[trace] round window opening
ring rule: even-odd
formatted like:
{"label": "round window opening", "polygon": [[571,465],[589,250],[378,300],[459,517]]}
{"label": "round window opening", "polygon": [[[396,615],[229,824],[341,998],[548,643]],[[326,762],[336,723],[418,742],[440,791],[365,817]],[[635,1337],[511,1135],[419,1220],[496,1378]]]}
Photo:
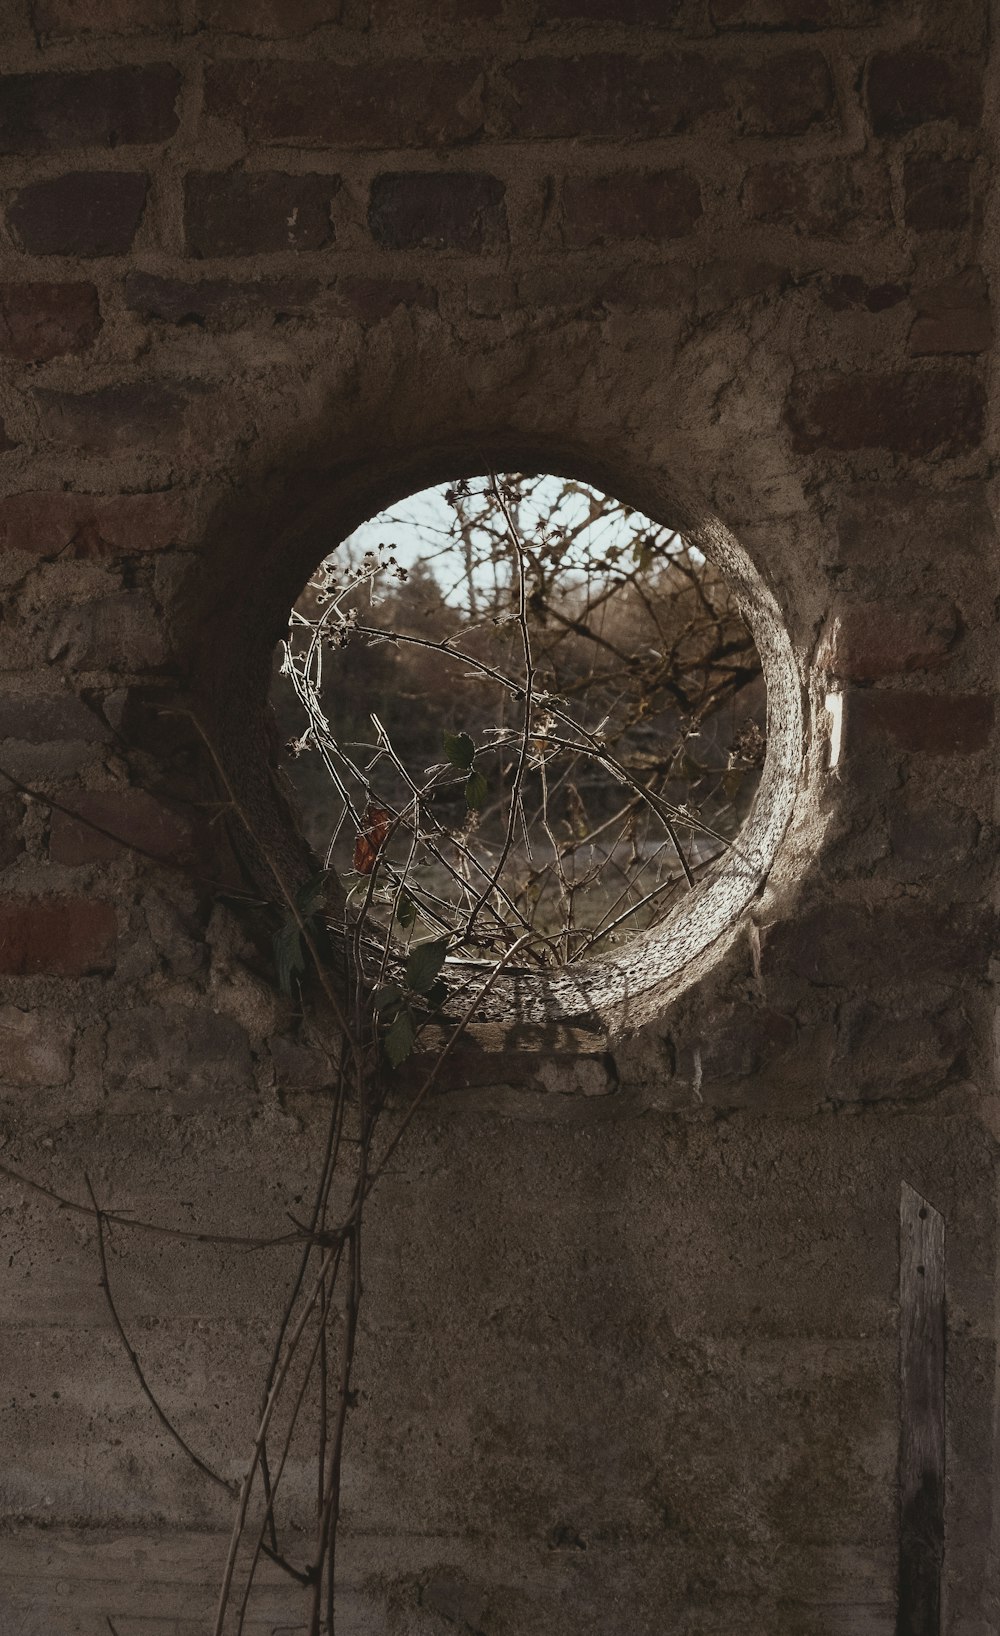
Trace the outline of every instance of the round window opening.
{"label": "round window opening", "polygon": [[[638,971],[677,921],[683,959],[693,953],[689,909],[722,874],[731,878],[723,918],[739,910],[769,862],[783,818],[748,825],[767,784],[769,647],[783,633],[739,548],[703,549],[690,539],[587,483],[555,475],[490,474],[423,489],[371,518],[326,557],[296,603],[276,667],[273,700],[304,832],[322,866],[335,872],[346,892],[348,921],[361,919],[400,958],[427,939],[447,948],[448,958],[544,978],[551,993],[613,963]],[[700,918],[702,945],[719,913]]]}

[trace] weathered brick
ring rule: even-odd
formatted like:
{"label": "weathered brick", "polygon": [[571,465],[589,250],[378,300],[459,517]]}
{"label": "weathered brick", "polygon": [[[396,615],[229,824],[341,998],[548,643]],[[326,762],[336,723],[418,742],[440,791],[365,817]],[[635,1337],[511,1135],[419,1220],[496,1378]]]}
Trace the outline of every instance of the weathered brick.
{"label": "weathered brick", "polygon": [[574,137],[582,133],[596,136],[667,135],[684,130],[725,107],[725,92],[715,65],[698,53],[675,53],[644,58],[597,53],[583,57],[529,57],[510,67],[506,76],[513,94],[506,113],[513,136],[536,138]]}
{"label": "weathered brick", "polygon": [[906,753],[945,756],[976,754],[988,748],[994,720],[994,699],[986,694],[948,695],[877,689],[866,689],[850,695],[847,714],[847,738],[848,754],[854,742],[874,739],[888,741]]}
{"label": "weathered brick", "polygon": [[967,865],[980,835],[980,824],[973,813],[949,801],[929,801],[908,784],[896,796],[890,808],[889,835],[894,864],[905,879],[914,880],[961,869]]}
{"label": "weathered brick", "polygon": [[799,50],[768,57],[752,67],[741,63],[732,71],[729,94],[731,109],[737,128],[745,134],[757,136],[789,136],[802,134],[817,124],[834,122],[836,114],[836,99],[832,77],[825,57],[819,51]]}
{"label": "weathered brick", "polygon": [[908,339],[909,351],[915,355],[938,354],[977,354],[988,350],[992,340],[992,316],[986,281],[981,268],[972,268],[918,293],[916,297],[917,314]]}
{"label": "weathered brick", "polygon": [[[19,796],[13,792],[4,793],[0,787],[0,869],[5,869],[19,857],[24,850],[24,838],[22,826],[23,810]],[[0,778],[0,786],[5,782]]]}
{"label": "weathered brick", "polygon": [[332,241],[334,232],[330,216],[330,200],[341,184],[335,176],[236,171],[221,173],[193,173],[185,179],[185,240],[188,253],[199,257],[252,255],[290,250],[298,251],[322,249]]}
{"label": "weathered brick", "polygon": [[931,372],[861,373],[800,377],[794,385],[788,405],[788,418],[796,451],[802,453],[823,449],[839,452],[881,448],[919,457],[935,453],[948,458],[974,449],[983,438],[985,396],[981,383],[973,376],[955,371],[938,370]]}
{"label": "weathered brick", "polygon": [[86,34],[129,34],[176,29],[179,25],[179,0],[33,0],[32,17],[33,27],[39,35],[51,38],[70,38]]}
{"label": "weathered brick", "polygon": [[911,598],[904,602],[884,601],[843,605],[838,615],[832,636],[819,661],[845,681],[872,682],[892,675],[939,668],[948,662],[959,628],[958,612],[951,602],[942,598]]}
{"label": "weathered brick", "polygon": [[329,1088],[331,1081],[331,1067],[328,1057],[322,1052],[293,1039],[283,1036],[274,1036],[267,1042],[278,1083],[284,1091],[321,1091]]}
{"label": "weathered brick", "polygon": [[651,26],[670,26],[684,10],[684,0],[538,0],[535,10],[535,21],[542,25],[555,22],[586,21],[625,24],[643,24]]}
{"label": "weathered brick", "polygon": [[159,550],[185,539],[187,519],[187,497],[169,491],[107,496],[58,491],[37,493],[25,492],[0,498],[0,551],[15,550],[43,557],[94,558]]}
{"label": "weathered brick", "polygon": [[79,742],[104,742],[110,737],[109,730],[96,713],[73,694],[43,695],[34,692],[30,695],[0,694],[0,741],[12,740],[33,744],[44,744],[50,741]]}
{"label": "weathered brick", "polygon": [[324,26],[337,23],[343,14],[343,0],[198,0],[197,23],[204,28],[259,38],[283,38],[302,35]]}
{"label": "weathered brick", "polygon": [[695,52],[661,54],[654,57],[635,57],[596,53],[583,57],[541,57],[525,59],[508,69],[507,78],[513,93],[506,112],[512,134],[519,137],[630,136],[662,136],[689,130],[710,116],[727,112],[738,130],[755,136],[800,134],[818,121],[830,118],[836,109],[829,67],[818,51],[785,52],[751,69],[741,62],[721,64]]}
{"label": "weathered brick", "polygon": [[451,249],[480,252],[506,241],[505,185],[496,177],[476,172],[411,172],[379,174],[372,182],[369,207],[369,225],[376,243],[391,249],[414,248]]}
{"label": "weathered brick", "polygon": [[930,122],[948,119],[964,127],[977,126],[982,114],[982,64],[977,58],[936,54],[913,46],[894,52],[883,52],[874,56],[869,65],[866,88],[867,106],[873,130],[878,135],[898,134]]}
{"label": "weathered brick", "polygon": [[187,399],[180,390],[157,383],[139,382],[101,388],[79,394],[39,388],[34,394],[44,435],[87,452],[109,453],[132,448],[136,445],[162,445],[172,442],[182,430]]}
{"label": "weathered brick", "polygon": [[179,125],[175,105],[182,79],[177,69],[168,64],[126,66],[84,73],[56,72],[5,76],[0,82],[0,154],[31,153],[90,146],[110,147],[165,142]]}
{"label": "weathered brick", "polygon": [[707,314],[723,310],[740,302],[777,294],[789,284],[792,275],[787,267],[769,261],[733,259],[713,260],[698,266],[695,284],[699,314]]}
{"label": "weathered brick", "polygon": [[234,62],[210,64],[206,76],[206,111],[213,116],[235,120],[252,140],[306,147],[398,147],[435,145],[468,139],[482,129],[482,65],[476,62],[382,61],[377,66],[300,61]]}
{"label": "weathered brick", "polygon": [[800,233],[822,236],[841,236],[865,218],[889,213],[889,195],[886,178],[863,169],[856,161],[833,159],[797,164],[788,162],[763,164],[750,168],[744,185],[743,201],[749,216],[755,220],[788,227]]}
{"label": "weathered brick", "polygon": [[993,935],[993,916],[980,911],[964,912],[950,905],[942,907],[891,903],[850,904],[841,902],[819,905],[790,920],[762,929],[762,964],[765,973],[783,971],[806,983],[840,986],[856,991],[859,971],[877,972],[884,967],[886,950],[894,952],[890,979],[896,983],[931,970],[953,970],[957,964],[968,970],[975,962],[986,961]]}
{"label": "weathered brick", "polygon": [[712,23],[721,28],[776,29],[797,29],[802,30],[865,26],[879,21],[878,0],[711,0]]}
{"label": "weathered brick", "polygon": [[251,1090],[252,1065],[246,1032],[233,1018],[208,1011],[204,1006],[145,1006],[111,1016],[107,1042],[107,1078],[112,1087],[127,1085],[141,1090],[170,1094],[179,1112],[211,1107],[225,1090]]}
{"label": "weathered brick", "polygon": [[908,292],[906,285],[889,282],[872,286],[856,274],[831,275],[822,292],[822,298],[825,304],[835,311],[842,311],[852,308],[861,308],[874,313],[890,309],[906,299]]}
{"label": "weathered brick", "polygon": [[83,351],[93,343],[101,324],[97,291],[91,283],[0,283],[0,353],[24,362],[37,363],[65,354]]}
{"label": "weathered brick", "polygon": [[9,898],[0,900],[0,972],[9,975],[44,975],[73,977],[109,970],[113,966],[116,940],[116,915],[112,904],[76,897],[52,897],[44,899]]}
{"label": "weathered brick", "polygon": [[562,191],[561,231],[564,242],[576,247],[592,245],[608,240],[641,238],[657,242],[685,236],[693,230],[703,214],[698,179],[688,170],[673,169],[648,173],[622,172],[603,176],[566,178]]}
{"label": "weathered brick", "polygon": [[933,563],[941,559],[946,562],[957,553],[964,556],[990,553],[996,550],[996,536],[988,501],[981,484],[967,482],[936,490],[914,483],[853,485],[842,490],[837,525],[839,564],[850,567],[892,563],[894,575],[904,563]]}
{"label": "weathered brick", "polygon": [[55,1012],[35,1008],[24,1009],[12,1004],[0,1007],[0,1083],[24,1086],[46,1087],[64,1084],[69,1079],[72,1062],[72,1045],[75,1029],[72,1021]]}
{"label": "weathered brick", "polygon": [[167,659],[166,635],[161,616],[151,597],[143,591],[125,591],[76,605],[66,610],[54,629],[47,650],[48,661],[62,660],[73,670],[94,670],[118,672],[140,672],[160,667]]}
{"label": "weathered brick", "polygon": [[77,791],[63,797],[63,806],[73,811],[53,810],[50,823],[49,855],[55,863],[71,866],[118,859],[133,849],[167,861],[178,861],[190,852],[190,827],[177,815],[143,790],[119,790],[115,791]]}
{"label": "weathered brick", "polygon": [[130,248],[144,212],[149,179],[144,175],[130,172],[77,172],[23,186],[16,194],[8,210],[8,220],[18,245],[29,253],[99,257],[126,253]]}
{"label": "weathered brick", "polygon": [[971,187],[971,164],[965,159],[948,159],[931,155],[918,155],[906,159],[904,167],[904,218],[907,226],[916,231],[960,231],[970,225],[972,210]]}
{"label": "weathered brick", "polygon": [[332,299],[333,311],[339,315],[365,323],[377,322],[389,316],[400,307],[416,307],[433,310],[437,305],[437,292],[427,285],[415,280],[384,280],[345,274],[337,280]]}
{"label": "weathered brick", "polygon": [[310,314],[322,287],[318,280],[290,279],[235,281],[227,278],[190,281],[141,273],[128,274],[125,285],[126,305],[144,317],[177,324],[193,322],[226,327],[233,327],[261,315],[300,316]]}

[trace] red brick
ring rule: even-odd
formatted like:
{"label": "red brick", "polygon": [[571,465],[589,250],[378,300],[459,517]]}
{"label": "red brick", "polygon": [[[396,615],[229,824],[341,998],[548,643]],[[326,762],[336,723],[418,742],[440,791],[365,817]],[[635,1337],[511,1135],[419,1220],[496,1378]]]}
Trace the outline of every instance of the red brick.
{"label": "red brick", "polygon": [[801,163],[765,163],[750,169],[743,189],[743,202],[751,219],[787,227],[799,233],[821,236],[841,236],[863,219],[879,214],[891,216],[887,180],[863,169],[855,160],[835,159]]}
{"label": "red brick", "polygon": [[416,248],[449,249],[478,252],[506,242],[507,233],[503,182],[490,175],[473,172],[414,172],[406,173],[385,173],[375,178],[371,186],[368,222],[376,243],[391,249]]}
{"label": "red brick", "polygon": [[759,136],[789,136],[802,134],[818,123],[831,123],[836,117],[836,97],[828,63],[819,51],[800,50],[767,57],[761,63],[751,66],[741,64],[733,73],[730,86],[730,101],[737,128],[745,134]]}
{"label": "red brick", "polygon": [[97,292],[91,283],[0,283],[0,354],[36,364],[64,354],[84,351],[95,339],[101,324]]}
{"label": "red brick", "polygon": [[69,38],[89,33],[110,34],[128,34],[169,30],[179,27],[178,0],[35,0],[32,12],[33,26],[38,34],[52,38]]}
{"label": "red brick", "polygon": [[304,316],[312,310],[322,286],[317,280],[280,279],[239,282],[224,278],[188,281],[135,272],[127,276],[125,290],[127,307],[145,317],[177,324],[193,323],[232,328],[263,314],[272,317]]}
{"label": "red brick", "polygon": [[904,217],[906,225],[916,231],[960,231],[971,223],[971,163],[963,159],[947,159],[936,156],[919,155],[906,159],[904,167]]}
{"label": "red brick", "polygon": [[908,292],[906,286],[894,283],[870,285],[857,275],[845,274],[831,276],[822,293],[823,302],[835,311],[842,311],[852,308],[861,308],[874,313],[890,309],[906,299]]}
{"label": "red brick", "polygon": [[73,808],[74,817],[65,811],[53,810],[50,823],[49,854],[54,862],[70,866],[113,860],[134,849],[167,861],[181,859],[190,852],[190,829],[178,816],[141,789],[107,792],[79,791],[65,797],[63,804]]}
{"label": "red brick", "polygon": [[341,183],[338,177],[322,175],[290,175],[282,173],[237,171],[222,173],[194,173],[185,178],[185,240],[188,253],[200,257],[227,256],[322,249],[333,241],[334,232],[330,217],[330,202]]}
{"label": "red brick", "polygon": [[77,976],[110,970],[113,966],[116,938],[116,915],[112,904],[71,897],[41,899],[0,899],[0,972],[9,975]]}
{"label": "red brick", "polygon": [[971,755],[988,749],[994,721],[994,702],[992,696],[977,694],[961,696],[869,689],[853,693],[848,701],[847,728],[848,751],[857,739],[886,740],[908,754],[924,753],[936,756]]}
{"label": "red brick", "polygon": [[649,173],[621,172],[604,176],[567,178],[563,185],[561,233],[565,244],[580,247],[618,239],[645,239],[656,242],[678,238],[691,232],[703,214],[699,183],[690,171],[676,169]]}
{"label": "red brick", "polygon": [[306,147],[398,147],[435,145],[464,140],[477,134],[482,125],[482,65],[476,62],[382,61],[373,66],[299,60],[258,62],[232,61],[208,65],[204,106],[210,115],[234,120],[252,140]]}
{"label": "red brick", "polygon": [[842,679],[857,682],[874,682],[892,675],[937,669],[947,663],[958,632],[959,622],[955,606],[944,599],[924,597],[901,602],[872,602],[846,605],[840,610],[831,639],[819,662]]}
{"label": "red brick", "polygon": [[107,453],[130,450],[136,446],[162,445],[173,441],[183,428],[187,400],[179,390],[157,383],[138,383],[110,386],[79,394],[39,388],[34,394],[44,435],[87,452]]}
{"label": "red brick", "polygon": [[970,375],[956,371],[937,370],[932,372],[862,373],[800,378],[793,388],[787,411],[796,451],[802,453],[822,449],[843,452],[880,448],[920,457],[936,453],[942,457],[956,456],[975,448],[982,441],[984,420],[984,393],[981,383]]}
{"label": "red brick", "polygon": [[930,122],[950,120],[965,128],[979,124],[982,111],[982,64],[976,57],[948,56],[921,50],[917,47],[908,47],[900,51],[879,53],[872,58],[868,71],[866,93],[868,110],[874,132],[880,135],[898,134]]}
{"label": "red brick", "polygon": [[88,73],[56,72],[5,76],[0,82],[0,153],[31,153],[90,146],[112,147],[163,142],[173,134],[179,124],[174,105],[182,82],[178,70],[168,63],[103,69]]}
{"label": "red brick", "polygon": [[107,496],[58,491],[37,493],[25,492],[0,499],[0,550],[16,550],[41,557],[97,558],[159,550],[186,539],[186,496],[169,491]]}
{"label": "red brick", "polygon": [[801,30],[863,26],[880,21],[877,0],[712,0],[711,9],[712,21],[720,28],[774,29],[788,28]]}
{"label": "red brick", "polygon": [[909,335],[908,346],[912,354],[977,354],[989,349],[992,339],[992,317],[986,281],[981,268],[971,268],[916,295],[917,316]]}
{"label": "red brick", "polygon": [[197,23],[204,28],[258,38],[282,38],[302,35],[324,26],[338,23],[343,13],[342,0],[198,0]]}
{"label": "red brick", "polygon": [[437,294],[432,288],[415,280],[380,280],[359,276],[344,276],[337,279],[332,306],[337,314],[364,323],[376,322],[389,316],[400,307],[419,307],[433,310],[437,305]]}
{"label": "red brick", "polygon": [[19,246],[30,253],[97,257],[124,254],[130,249],[145,208],[148,178],[142,174],[126,172],[77,172],[23,186],[15,195],[8,211],[8,220]]}
{"label": "red brick", "polygon": [[597,136],[659,136],[682,131],[726,106],[719,72],[705,57],[694,54],[659,56],[651,59],[594,53],[585,57],[537,57],[525,59],[509,68],[506,76],[514,94],[507,111],[511,134],[517,137],[538,138],[574,137],[583,134]]}

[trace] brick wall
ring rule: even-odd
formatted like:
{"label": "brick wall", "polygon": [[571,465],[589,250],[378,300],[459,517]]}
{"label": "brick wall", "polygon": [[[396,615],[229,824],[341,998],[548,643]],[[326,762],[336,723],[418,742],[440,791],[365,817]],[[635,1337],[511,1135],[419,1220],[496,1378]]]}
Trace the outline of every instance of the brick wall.
{"label": "brick wall", "polygon": [[[731,528],[779,599],[812,709],[802,797],[772,882],[717,960],[615,1050],[603,1096],[577,1097],[569,1061],[456,1071],[390,1178],[376,1219],[346,1489],[346,1629],[885,1635],[895,1627],[896,1205],[905,1179],[944,1211],[950,1239],[948,1632],[984,1636],[998,1618],[992,1577],[996,1089],[989,1017],[997,549],[989,507],[993,105],[985,0],[439,0],[8,0],[0,90],[0,564],[5,594],[0,686],[0,971],[0,1160],[76,1198],[85,1173],[123,1211],[240,1232],[282,1221],[308,1178],[324,1097],[316,1020],[292,1014],[236,891],[248,885],[213,818],[217,796],[181,712],[196,700],[278,846],[284,817],[267,790],[262,694],[282,612],[338,532],[391,496],[499,454],[575,470],[697,528]],[[10,1412],[0,1610],[22,1632],[204,1631],[230,1513],[161,1436],[108,1326],[89,1226],[12,1182],[3,1189],[5,1383]],[[123,1237],[113,1246],[121,1299],[150,1371],[192,1438],[238,1475],[285,1265]],[[293,1588],[276,1576],[254,1630],[294,1621]],[[828,771],[826,692],[844,693],[844,753]]]}

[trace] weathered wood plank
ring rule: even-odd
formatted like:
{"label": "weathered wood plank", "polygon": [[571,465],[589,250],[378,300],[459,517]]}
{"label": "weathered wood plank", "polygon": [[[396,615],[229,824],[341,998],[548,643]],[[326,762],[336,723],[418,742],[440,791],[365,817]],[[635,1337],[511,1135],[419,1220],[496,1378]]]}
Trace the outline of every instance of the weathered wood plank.
{"label": "weathered wood plank", "polygon": [[945,1456],[945,1227],[942,1215],[904,1181],[900,1201],[900,1435],[899,1458],[900,1546],[896,1636],[941,1636],[941,1588],[944,1547]]}

